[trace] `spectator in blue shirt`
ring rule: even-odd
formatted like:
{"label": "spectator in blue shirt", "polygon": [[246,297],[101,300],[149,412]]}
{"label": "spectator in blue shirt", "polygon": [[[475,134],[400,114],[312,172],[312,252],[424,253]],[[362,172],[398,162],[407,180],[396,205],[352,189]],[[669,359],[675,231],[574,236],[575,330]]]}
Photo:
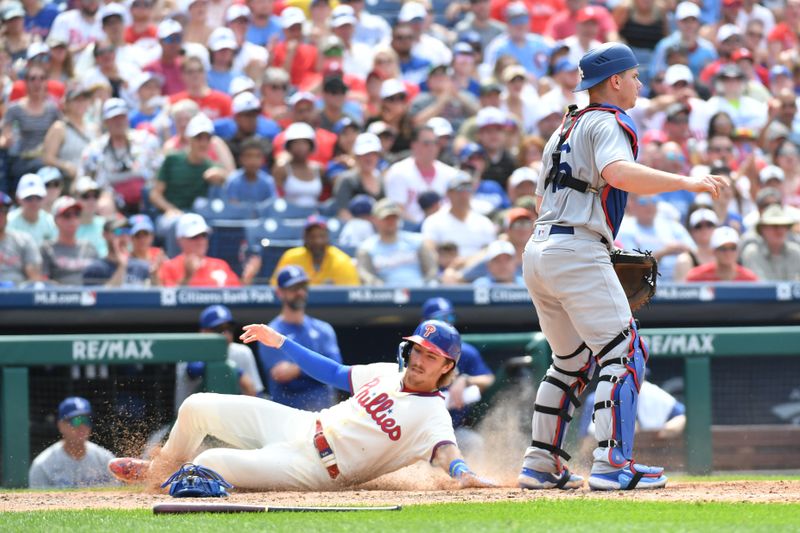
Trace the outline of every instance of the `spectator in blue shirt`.
{"label": "spectator in blue shirt", "polygon": [[694,76],[698,78],[703,68],[709,63],[717,59],[718,55],[714,46],[707,40],[699,37],[700,23],[700,9],[697,4],[689,1],[683,1],[677,7],[675,13],[676,24],[678,29],[670,35],[662,39],[656,46],[650,68],[650,79],[655,78],[658,73],[665,71],[667,67],[666,60],[667,51],[671,48],[680,45],[688,50],[688,65]]}
{"label": "spectator in blue shirt", "polygon": [[412,49],[415,37],[415,33],[409,24],[405,23],[395,25],[392,32],[391,48],[397,53],[399,65],[403,80],[412,83],[419,85],[426,80],[431,67],[431,61],[417,56],[412,53]]}
{"label": "spectator in blue shirt", "polygon": [[281,130],[279,125],[273,120],[261,115],[261,102],[252,92],[242,92],[233,98],[232,106],[233,116],[217,119],[214,123],[215,134],[224,140],[230,149],[237,166],[241,166],[240,156],[241,146],[244,140],[253,137],[263,140],[265,145],[271,148],[271,142]]}
{"label": "spectator in blue shirt", "polygon": [[54,2],[50,2],[43,4],[41,0],[28,0],[21,2],[25,11],[24,24],[25,31],[33,36],[38,36],[43,41],[47,36],[55,18],[61,11],[65,3]]}
{"label": "spectator in blue shirt", "polygon": [[[308,295],[308,277],[303,269],[295,265],[289,265],[280,270],[277,276],[277,294],[282,304],[280,315],[270,322],[269,326],[290,339],[339,363],[343,362],[334,329],[329,323],[306,315],[305,311]],[[262,371],[267,374],[270,396],[273,401],[295,408],[310,411],[317,411],[331,406],[334,402],[333,391],[330,387],[315,380],[306,374],[281,351],[259,344],[259,355]]]}
{"label": "spectator in blue shirt", "polygon": [[108,220],[103,226],[103,235],[108,247],[108,255],[101,259],[96,259],[83,270],[83,285],[103,285],[107,287],[125,287],[149,285],[150,277],[150,266],[148,262],[131,256],[129,251],[131,226],[125,218]]}
{"label": "spectator in blue shirt", "polygon": [[263,142],[252,136],[241,143],[239,157],[241,168],[236,170],[228,179],[225,188],[225,200],[232,203],[255,202],[260,202],[276,196],[276,189],[273,177],[262,169],[265,163]]}
{"label": "spectator in blue shirt", "polygon": [[272,40],[282,40],[284,39],[280,17],[273,14],[273,0],[248,0],[246,5],[250,8],[252,15],[246,34],[246,40],[254,44],[262,46],[269,46]]}
{"label": "spectator in blue shirt", "polygon": [[506,10],[508,29],[507,34],[502,34],[495,38],[487,47],[484,54],[484,63],[493,68],[499,58],[503,56],[511,56],[530,73],[538,79],[547,75],[552,44],[538,34],[529,33],[529,14],[526,6],[520,2],[514,2],[509,4]]}

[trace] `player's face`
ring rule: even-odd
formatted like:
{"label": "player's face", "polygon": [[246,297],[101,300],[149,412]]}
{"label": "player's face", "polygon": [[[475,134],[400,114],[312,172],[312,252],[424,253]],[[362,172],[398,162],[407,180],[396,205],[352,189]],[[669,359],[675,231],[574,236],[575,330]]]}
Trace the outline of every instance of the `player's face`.
{"label": "player's face", "polygon": [[623,105],[622,104],[623,109],[630,109],[635,106],[642,84],[639,79],[639,71],[637,67],[626,71],[620,75],[621,82],[620,87],[620,95]]}
{"label": "player's face", "polygon": [[409,357],[408,367],[404,379],[404,383],[411,389],[422,391],[430,391],[435,390],[439,379],[451,369],[454,362],[418,344],[414,344]]}
{"label": "player's face", "polygon": [[306,306],[308,297],[308,283],[299,283],[290,287],[279,289],[279,296],[280,298],[286,306],[295,311],[304,310]]}

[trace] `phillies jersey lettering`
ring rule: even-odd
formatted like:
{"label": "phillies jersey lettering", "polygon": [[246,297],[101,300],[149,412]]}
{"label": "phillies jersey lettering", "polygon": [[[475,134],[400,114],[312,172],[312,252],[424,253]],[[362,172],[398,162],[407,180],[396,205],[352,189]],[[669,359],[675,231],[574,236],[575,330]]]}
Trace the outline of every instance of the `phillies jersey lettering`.
{"label": "phillies jersey lettering", "polygon": [[402,429],[397,424],[396,420],[388,416],[394,403],[385,392],[378,394],[373,398],[370,391],[375,386],[381,381],[377,377],[362,386],[355,398],[358,402],[378,425],[384,433],[388,435],[391,440],[396,441],[400,439]]}

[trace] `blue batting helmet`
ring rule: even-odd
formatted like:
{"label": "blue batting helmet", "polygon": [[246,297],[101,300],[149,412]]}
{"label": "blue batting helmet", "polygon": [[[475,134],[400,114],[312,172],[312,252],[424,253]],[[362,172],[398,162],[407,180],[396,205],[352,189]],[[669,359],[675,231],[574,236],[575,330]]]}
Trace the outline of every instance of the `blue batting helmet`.
{"label": "blue batting helmet", "polygon": [[638,66],[638,61],[632,51],[627,45],[616,42],[611,42],[602,45],[590,51],[581,58],[579,65],[581,80],[574,92],[586,90],[600,83],[613,75]]}
{"label": "blue batting helmet", "polygon": [[402,338],[415,343],[457,363],[461,355],[461,340],[459,332],[451,325],[439,320],[425,320],[418,325],[412,336]]}
{"label": "blue batting helmet", "polygon": [[200,329],[213,329],[223,324],[234,322],[233,317],[229,308],[222,305],[212,305],[203,310],[200,316]]}
{"label": "blue batting helmet", "polygon": [[445,298],[439,297],[435,297],[425,301],[422,307],[422,317],[424,320],[433,319],[440,320],[452,324],[455,318],[453,305],[451,301]]}

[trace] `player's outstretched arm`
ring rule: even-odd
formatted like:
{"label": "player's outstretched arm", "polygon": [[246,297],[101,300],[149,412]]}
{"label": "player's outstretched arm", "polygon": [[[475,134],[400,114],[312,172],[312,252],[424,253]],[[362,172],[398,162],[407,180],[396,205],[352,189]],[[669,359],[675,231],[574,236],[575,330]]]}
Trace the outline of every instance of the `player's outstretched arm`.
{"label": "player's outstretched arm", "polygon": [[609,184],[618,189],[637,194],[645,195],[684,190],[697,193],[702,192],[708,192],[716,199],[722,189],[728,186],[728,181],[724,176],[708,175],[700,177],[688,177],[655,169],[633,162],[620,160],[609,164],[602,170],[602,176]]}
{"label": "player's outstretched arm", "polygon": [[258,341],[271,348],[278,349],[293,360],[305,373],[318,381],[345,391],[350,392],[350,366],[341,364],[301,345],[287,338],[266,324],[251,324],[243,327],[244,333],[239,337],[243,342],[248,343]]}
{"label": "player's outstretched arm", "polygon": [[462,488],[490,488],[498,486],[493,481],[480,477],[471,471],[462,457],[459,449],[453,444],[446,444],[439,447],[433,460],[433,464],[437,465],[444,470],[453,478],[458,480]]}

